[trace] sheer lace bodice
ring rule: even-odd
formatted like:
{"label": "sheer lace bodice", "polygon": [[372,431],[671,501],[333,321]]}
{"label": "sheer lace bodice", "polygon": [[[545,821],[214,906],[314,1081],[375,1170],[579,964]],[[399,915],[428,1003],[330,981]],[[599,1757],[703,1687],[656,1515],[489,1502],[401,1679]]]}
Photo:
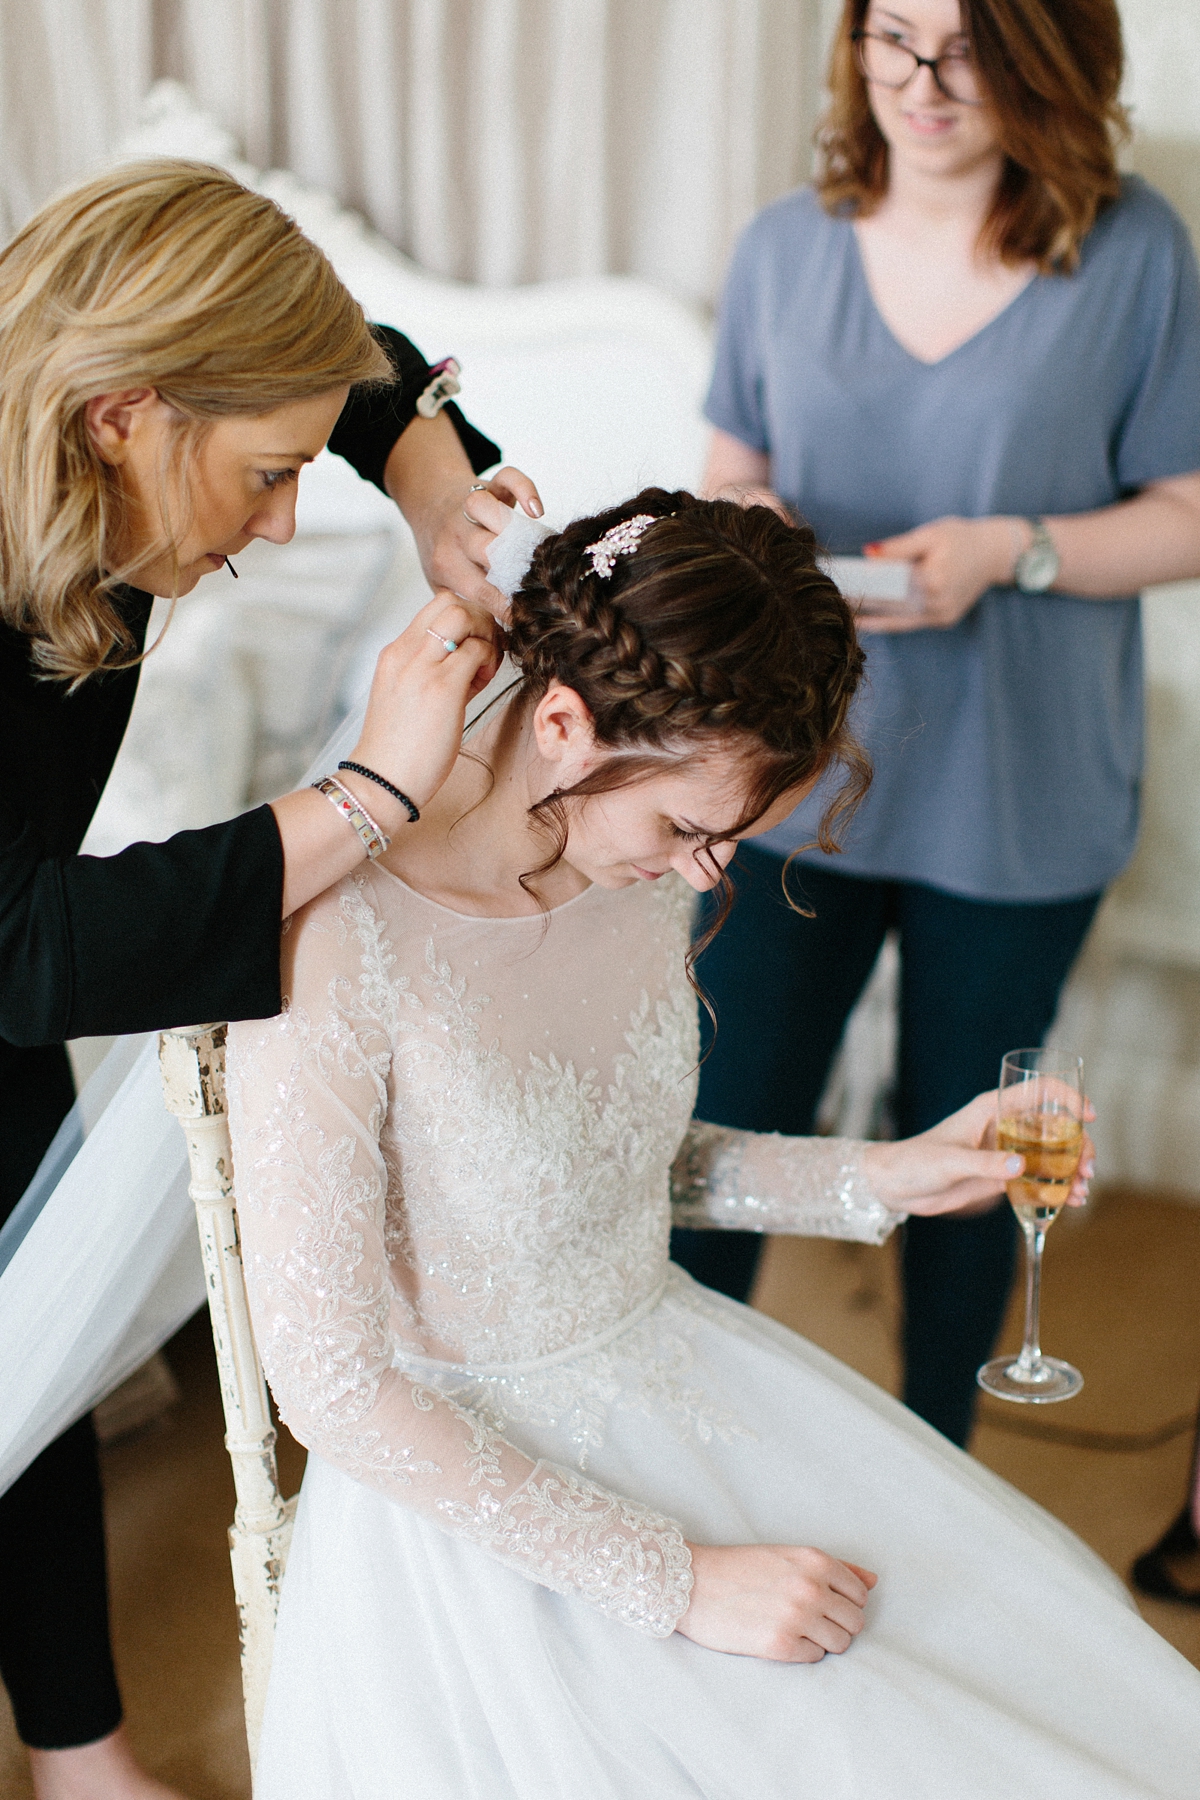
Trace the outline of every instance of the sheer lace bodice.
{"label": "sheer lace bodice", "polygon": [[593,887],[546,918],[466,918],[420,897],[382,869],[352,876],[304,909],[285,940],[286,1011],[276,1020],[230,1028],[231,1118],[243,1245],[259,1346],[282,1413],[297,1436],[325,1458],[554,1588],[579,1592],[612,1615],[656,1633],[669,1632],[688,1604],[691,1559],[674,1523],[560,1465],[533,1462],[501,1434],[508,1420],[575,1410],[580,1451],[597,1438],[596,1410],[580,1398],[589,1384],[619,1396],[618,1338],[642,1385],[639,1405],[702,1406],[661,1375],[636,1332],[665,1288],[672,1193],[680,1222],[882,1239],[896,1219],[865,1188],[854,1143],[759,1136],[689,1123],[696,1089],[697,1013],[683,969],[692,894],[675,876],[614,892]]}

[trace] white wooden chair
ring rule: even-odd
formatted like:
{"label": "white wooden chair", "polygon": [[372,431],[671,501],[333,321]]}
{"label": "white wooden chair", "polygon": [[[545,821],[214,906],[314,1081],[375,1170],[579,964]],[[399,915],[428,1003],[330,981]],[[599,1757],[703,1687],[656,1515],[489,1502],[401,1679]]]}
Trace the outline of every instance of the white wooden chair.
{"label": "white wooden chair", "polygon": [[284,1500],[279,1489],[272,1426],[264,1377],[253,1336],[240,1249],[225,1087],[225,1024],[164,1031],[160,1036],[160,1062],[166,1106],[180,1121],[186,1140],[190,1171],[189,1193],[195,1204],[226,1426],[225,1443],[232,1462],[237,1505],[229,1539],[235,1599],[238,1612],[246,1728],[252,1771],[255,1765],[272,1654],[275,1623],[297,1499]]}

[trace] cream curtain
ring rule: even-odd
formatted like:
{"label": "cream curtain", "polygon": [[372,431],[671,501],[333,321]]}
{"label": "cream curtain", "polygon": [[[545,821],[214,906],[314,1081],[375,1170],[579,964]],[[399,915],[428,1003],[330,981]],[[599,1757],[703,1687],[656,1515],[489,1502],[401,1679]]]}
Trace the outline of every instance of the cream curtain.
{"label": "cream curtain", "polygon": [[148,0],[0,0],[0,227],[7,238],[52,191],[78,176],[118,141],[153,76],[152,23]]}
{"label": "cream curtain", "polygon": [[[175,0],[176,30],[163,47],[163,70],[190,85],[244,143],[252,162],[286,166],[364,212],[384,234],[431,271],[497,285],[613,270],[636,271],[698,298],[712,292],[733,235],[758,204],[796,180],[803,168],[813,106],[817,9],[803,0],[340,0],[279,0],[268,31],[265,5],[249,0]],[[240,86],[222,99],[225,72],[240,63]]]}
{"label": "cream curtain", "polygon": [[6,0],[0,8],[0,187],[9,230],[56,187],[79,174],[117,139],[152,78],[176,76],[235,134],[253,164],[285,166],[361,211],[391,241],[435,273],[498,285],[611,271],[640,272],[687,298],[711,300],[736,232],[760,204],[803,178],[819,90],[820,0]]}
{"label": "cream curtain", "polygon": [[[605,272],[640,273],[688,299],[713,301],[734,236],[758,206],[805,177],[819,101],[823,51],[839,0],[0,0],[0,229],[11,231],[54,189],[84,172],[127,130],[140,98],[159,75],[178,78],[230,129],[256,167],[281,166],[336,194],[421,265],[439,274],[495,285]],[[1135,159],[1200,228],[1200,7],[1195,0],[1122,0],[1132,65],[1129,84],[1140,133]]]}

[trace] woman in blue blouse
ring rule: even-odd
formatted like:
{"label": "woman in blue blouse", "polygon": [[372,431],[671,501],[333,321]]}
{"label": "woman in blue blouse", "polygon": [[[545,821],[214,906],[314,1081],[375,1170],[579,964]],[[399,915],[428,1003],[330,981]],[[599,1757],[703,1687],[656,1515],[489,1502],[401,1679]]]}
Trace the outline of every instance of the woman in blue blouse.
{"label": "woman in blue blouse", "polygon": [[[820,796],[737,857],[744,874],[732,918],[699,966],[720,1024],[701,1082],[700,1116],[744,1128],[807,1132],[845,1023],[889,928],[898,929],[902,962],[897,1131],[915,1133],[995,1082],[1002,1052],[1041,1041],[1105,886],[1127,862],[1136,838],[1143,724],[1139,588],[1200,573],[1200,284],[1184,226],[1152,188],[1115,170],[1122,50],[1115,0],[847,0],[834,48],[821,178],[762,211],[739,242],[728,281],[707,415],[715,426],[706,489],[765,493],[805,514],[831,552],[908,559],[922,602],[914,614],[859,613],[868,652],[868,693],[855,718],[877,774],[837,863],[813,847]],[[1015,1221],[1005,1206],[976,1219],[913,1222],[904,1243],[906,1401],[958,1443],[970,1433],[976,1367],[990,1352],[1012,1279]],[[712,1233],[706,1243],[677,1243],[676,1258],[724,1291],[745,1295],[759,1243]],[[789,884],[816,917],[788,910],[779,874],[795,851]]]}

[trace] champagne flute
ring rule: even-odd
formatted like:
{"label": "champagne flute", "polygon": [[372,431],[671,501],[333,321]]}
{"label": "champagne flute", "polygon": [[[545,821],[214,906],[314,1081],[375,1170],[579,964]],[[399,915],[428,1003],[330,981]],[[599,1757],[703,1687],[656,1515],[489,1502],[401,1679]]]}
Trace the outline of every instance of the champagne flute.
{"label": "champagne flute", "polygon": [[1007,1183],[1007,1194],[1022,1227],[1026,1249],[1026,1312],[1024,1341],[1016,1360],[1009,1355],[994,1358],[979,1369],[976,1380],[984,1390],[1000,1398],[1021,1403],[1048,1403],[1072,1398],[1083,1387],[1083,1375],[1067,1362],[1043,1356],[1039,1342],[1040,1277],[1046,1231],[1068,1198],[1082,1156],[1085,1106],[1082,1058],[1061,1052],[1040,1049],[1009,1052],[1003,1058],[998,1098],[997,1147],[1024,1156],[1024,1173]]}

